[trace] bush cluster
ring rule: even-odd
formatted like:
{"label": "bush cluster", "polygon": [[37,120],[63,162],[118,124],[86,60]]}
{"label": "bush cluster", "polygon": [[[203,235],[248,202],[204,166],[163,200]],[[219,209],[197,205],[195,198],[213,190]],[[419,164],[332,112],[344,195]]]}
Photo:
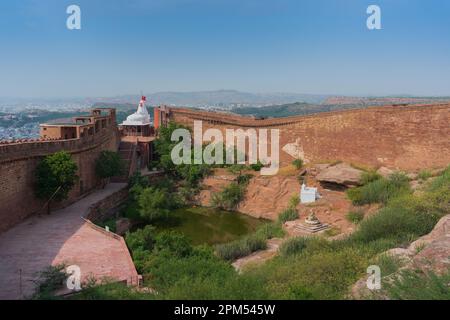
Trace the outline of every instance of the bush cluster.
{"label": "bush cluster", "polygon": [[304,163],[302,159],[296,159],[292,161],[292,165],[297,169],[301,169],[303,167]]}
{"label": "bush cluster", "polygon": [[296,220],[300,217],[296,208],[297,206],[300,202],[299,196],[297,194],[293,194],[290,199],[289,202],[288,208],[281,212],[278,217],[278,222],[282,224],[283,224],[288,221],[292,221]]}
{"label": "bush cluster", "polygon": [[300,217],[299,216],[298,211],[294,208],[296,207],[290,207],[280,213],[278,217],[278,221],[281,223],[286,223],[284,222],[296,220]]}
{"label": "bush cluster", "polygon": [[411,192],[409,184],[409,180],[403,173],[395,173],[387,178],[380,178],[373,181],[369,182],[361,187],[352,188],[347,191],[347,195],[354,205],[361,205],[377,203],[387,204],[390,199],[397,197],[403,194],[407,194]]}
{"label": "bush cluster", "polygon": [[354,211],[351,211],[347,213],[346,218],[349,221],[355,224],[359,224],[364,218],[365,214],[363,210],[358,210]]}
{"label": "bush cluster", "polygon": [[232,242],[224,244],[217,245],[215,249],[217,254],[220,258],[225,260],[232,261],[237,259],[248,255],[256,251],[266,249],[267,245],[264,237],[254,234]]}

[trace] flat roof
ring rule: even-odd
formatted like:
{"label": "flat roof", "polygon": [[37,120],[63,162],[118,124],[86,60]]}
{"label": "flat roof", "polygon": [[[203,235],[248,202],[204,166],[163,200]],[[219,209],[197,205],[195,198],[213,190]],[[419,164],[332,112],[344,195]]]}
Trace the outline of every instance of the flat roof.
{"label": "flat roof", "polygon": [[70,123],[53,123],[51,124],[40,124],[41,127],[56,127],[54,126],[63,127],[74,127],[87,126],[90,124],[86,124]]}

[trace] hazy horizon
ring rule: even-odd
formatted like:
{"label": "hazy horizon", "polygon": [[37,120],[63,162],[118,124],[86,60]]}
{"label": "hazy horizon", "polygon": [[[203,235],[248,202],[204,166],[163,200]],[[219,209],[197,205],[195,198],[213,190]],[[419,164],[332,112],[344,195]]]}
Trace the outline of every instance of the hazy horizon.
{"label": "hazy horizon", "polygon": [[138,98],[142,95],[147,95],[150,99],[152,95],[159,94],[173,93],[174,94],[189,94],[204,93],[227,92],[233,92],[260,95],[274,95],[278,94],[283,95],[293,95],[316,96],[338,97],[361,98],[394,98],[398,97],[413,98],[450,98],[450,94],[446,95],[421,95],[408,93],[400,94],[377,95],[375,94],[341,94],[327,93],[291,92],[253,92],[235,89],[218,89],[216,90],[179,91],[172,90],[153,92],[147,92],[147,91],[135,93],[123,93],[107,96],[28,96],[19,97],[15,96],[0,96],[0,100],[12,99],[23,100],[61,100],[94,99],[118,99],[124,97],[136,96]]}

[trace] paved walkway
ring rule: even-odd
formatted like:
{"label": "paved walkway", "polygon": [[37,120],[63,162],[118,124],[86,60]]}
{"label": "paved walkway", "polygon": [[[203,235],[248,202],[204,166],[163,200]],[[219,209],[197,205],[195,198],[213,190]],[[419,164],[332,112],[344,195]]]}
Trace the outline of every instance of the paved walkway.
{"label": "paved walkway", "polygon": [[21,299],[29,297],[34,291],[34,284],[32,280],[36,278],[36,274],[49,266],[64,262],[68,265],[77,264],[81,269],[82,279],[85,280],[92,275],[97,279],[108,277],[122,281],[136,281],[137,273],[125,243],[121,237],[115,237],[83,220],[82,217],[86,216],[89,207],[99,201],[122,189],[126,185],[121,183],[111,183],[104,189],[95,192],[68,207],[54,212],[50,216],[31,217],[8,231],[0,235],[0,299]]}

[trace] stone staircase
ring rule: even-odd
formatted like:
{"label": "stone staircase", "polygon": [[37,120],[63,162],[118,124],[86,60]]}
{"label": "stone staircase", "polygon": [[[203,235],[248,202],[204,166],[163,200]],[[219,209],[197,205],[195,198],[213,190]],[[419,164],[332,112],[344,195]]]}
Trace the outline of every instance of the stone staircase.
{"label": "stone staircase", "polygon": [[114,177],[111,182],[127,182],[130,176],[134,170],[133,167],[135,167],[136,159],[136,144],[132,142],[121,141],[119,147],[118,152],[124,164],[124,172],[122,176]]}

